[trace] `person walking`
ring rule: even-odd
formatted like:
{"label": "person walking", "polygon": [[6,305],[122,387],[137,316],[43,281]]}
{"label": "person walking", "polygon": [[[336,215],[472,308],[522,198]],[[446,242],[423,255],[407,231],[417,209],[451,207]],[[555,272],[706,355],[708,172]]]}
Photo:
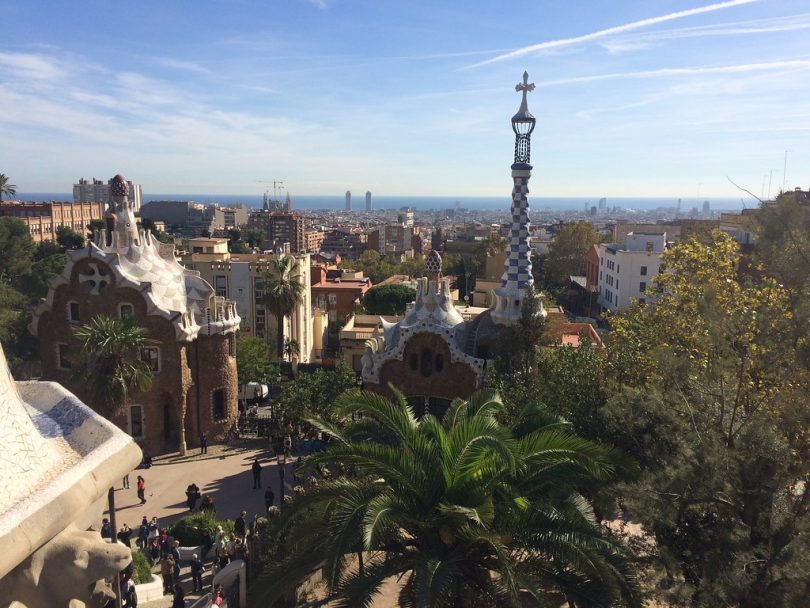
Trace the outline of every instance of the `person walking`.
{"label": "person walking", "polygon": [[268,486],[265,492],[264,498],[265,502],[265,514],[269,509],[274,503],[274,493],[272,490],[271,486]]}
{"label": "person walking", "polygon": [[138,475],[137,478],[137,495],[141,502],[141,504],[146,504],[145,493],[145,480],[142,476]]}
{"label": "person walking", "polygon": [[136,545],[139,549],[144,550],[146,549],[148,543],[149,529],[149,524],[146,516],[143,516],[142,521],[138,529],[138,535],[136,541]]}
{"label": "person walking", "polygon": [[130,527],[125,523],[119,531],[117,535],[118,540],[130,549],[131,546],[130,540],[132,535],[132,531]]}
{"label": "person walking", "polygon": [[193,512],[196,506],[197,501],[200,497],[200,491],[198,486],[194,482],[187,487],[186,493],[187,499],[186,503],[188,508],[190,512]]}
{"label": "person walking", "polygon": [[107,539],[112,539],[113,535],[112,525],[107,518],[103,518],[100,533],[102,538]]}
{"label": "person walking", "polygon": [[191,568],[193,587],[193,592],[197,593],[198,589],[201,593],[203,589],[202,578],[204,570],[204,564],[196,553],[192,555]]}
{"label": "person walking", "polygon": [[180,565],[181,557],[179,549],[180,544],[178,540],[173,540],[170,551],[171,556],[174,561],[174,577],[175,581],[179,581],[180,577],[180,573],[181,567]]}
{"label": "person walking", "polygon": [[287,458],[291,457],[292,441],[291,437],[289,434],[285,436],[283,442],[284,453]]}
{"label": "person walking", "polygon": [[171,608],[185,608],[186,605],[185,600],[185,595],[181,585],[179,583],[174,585],[173,602],[172,600]]}
{"label": "person walking", "polygon": [[253,489],[261,489],[261,473],[262,467],[259,461],[256,457],[252,466],[253,484]]}
{"label": "person walking", "polygon": [[247,512],[243,510],[238,517],[234,520],[234,534],[238,537],[244,539],[246,535],[246,524],[245,517],[247,514]]}
{"label": "person walking", "polygon": [[175,563],[170,554],[166,554],[160,562],[161,569],[161,573],[163,580],[163,592],[165,596],[172,593]]}
{"label": "person walking", "polygon": [[207,454],[208,442],[206,433],[202,433],[200,437],[200,454]]}

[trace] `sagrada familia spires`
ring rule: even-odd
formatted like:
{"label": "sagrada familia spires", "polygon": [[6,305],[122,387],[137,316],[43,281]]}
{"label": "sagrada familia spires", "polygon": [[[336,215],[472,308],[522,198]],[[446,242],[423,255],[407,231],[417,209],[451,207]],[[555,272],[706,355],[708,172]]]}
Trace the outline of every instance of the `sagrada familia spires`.
{"label": "sagrada familia spires", "polygon": [[528,72],[523,73],[523,82],[516,85],[516,91],[522,92],[522,100],[519,110],[511,119],[512,126],[516,139],[515,143],[514,162],[511,167],[513,182],[511,213],[512,219],[507,247],[507,255],[500,288],[496,289],[492,313],[493,320],[500,324],[511,324],[520,320],[522,302],[526,294],[533,286],[531,251],[529,242],[528,193],[528,183],[531,176],[530,151],[530,137],[535,127],[536,119],[528,110],[527,93],[535,89],[534,83],[528,83]]}

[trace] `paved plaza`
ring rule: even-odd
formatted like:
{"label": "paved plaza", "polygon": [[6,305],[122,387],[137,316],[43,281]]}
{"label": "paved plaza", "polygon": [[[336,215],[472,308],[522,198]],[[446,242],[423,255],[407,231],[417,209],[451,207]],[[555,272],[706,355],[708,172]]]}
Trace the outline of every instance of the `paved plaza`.
{"label": "paved plaza", "polygon": [[[120,480],[115,489],[116,522],[119,529],[126,522],[133,530],[131,543],[134,548],[141,519],[157,517],[160,527],[166,526],[187,514],[185,490],[190,483],[197,483],[203,496],[208,495],[214,499],[217,518],[234,520],[242,510],[248,511],[247,522],[252,521],[255,514],[264,515],[264,489],[270,484],[275,494],[275,503],[278,507],[280,499],[280,484],[279,469],[275,454],[268,450],[266,442],[258,440],[244,440],[225,445],[210,445],[207,454],[200,454],[199,448],[191,449],[184,458],[175,453],[155,458],[152,468],[133,471],[130,475],[130,489],[124,489]],[[188,605],[199,596],[191,593],[191,578],[187,564],[183,564],[181,579]],[[294,458],[285,467],[285,494],[290,495],[296,482],[293,477]],[[262,489],[254,490],[251,466],[257,457],[263,468],[261,476]],[[146,503],[142,505],[137,496],[136,483],[137,475],[143,476],[146,482]],[[151,608],[168,608],[171,604],[171,595],[159,600],[139,605]],[[203,583],[210,585],[210,554]],[[159,574],[159,567],[154,567],[152,573]],[[105,511],[104,517],[109,517],[109,512]],[[102,525],[98,521],[97,530]]]}

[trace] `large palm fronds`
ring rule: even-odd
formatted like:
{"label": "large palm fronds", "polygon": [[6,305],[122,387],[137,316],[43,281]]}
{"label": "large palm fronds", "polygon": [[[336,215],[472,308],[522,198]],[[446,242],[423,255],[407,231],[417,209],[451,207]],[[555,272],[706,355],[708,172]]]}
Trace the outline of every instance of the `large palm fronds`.
{"label": "large palm fronds", "polygon": [[148,337],[147,330],[138,326],[132,318],[118,319],[107,316],[96,316],[86,323],[73,329],[73,335],[78,343],[77,352],[87,365],[78,365],[73,381],[82,382],[90,394],[97,411],[109,417],[119,414],[125,406],[130,394],[136,391],[148,391],[152,383],[152,369],[141,357],[141,348],[155,346],[160,343]]}
{"label": "large palm fronds", "polygon": [[305,295],[305,287],[301,279],[301,271],[297,260],[292,256],[279,256],[271,260],[270,269],[265,278],[265,303],[273,312],[277,320],[277,337],[276,354],[281,359],[285,351],[283,331],[284,321],[303,300]]}
{"label": "large palm fronds", "polygon": [[[400,582],[399,606],[436,607],[520,606],[522,595],[540,597],[555,591],[577,606],[639,606],[637,589],[623,545],[606,535],[579,489],[613,474],[611,452],[555,428],[544,428],[517,438],[496,419],[503,407],[497,395],[483,392],[452,404],[443,423],[429,415],[419,420],[398,392],[393,401],[376,394],[355,390],[344,393],[336,405],[338,415],[346,416],[345,428],[312,421],[335,439],[328,450],[305,460],[304,472],[344,466],[347,475],[327,480],[292,504],[273,525],[274,536],[285,541],[286,557],[263,575],[255,590],[265,604],[275,599],[310,572],[321,567],[335,606],[368,606],[385,581],[394,578]],[[363,413],[361,420],[349,421],[348,413]],[[353,558],[362,555],[363,567]]]}

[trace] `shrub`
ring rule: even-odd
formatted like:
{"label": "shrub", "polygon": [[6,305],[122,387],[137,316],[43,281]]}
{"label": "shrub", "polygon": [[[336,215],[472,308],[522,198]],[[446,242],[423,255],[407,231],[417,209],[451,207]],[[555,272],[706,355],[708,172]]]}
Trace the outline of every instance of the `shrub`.
{"label": "shrub", "polygon": [[148,583],[152,581],[151,565],[147,556],[141,550],[134,550],[132,553],[133,579],[136,584]]}
{"label": "shrub", "polygon": [[182,517],[169,528],[169,534],[177,540],[180,541],[180,545],[190,547],[202,545],[204,532],[207,530],[213,535],[218,526],[222,526],[227,533],[231,534],[233,530],[233,521],[229,520],[217,520],[214,515],[209,512],[206,511]]}

